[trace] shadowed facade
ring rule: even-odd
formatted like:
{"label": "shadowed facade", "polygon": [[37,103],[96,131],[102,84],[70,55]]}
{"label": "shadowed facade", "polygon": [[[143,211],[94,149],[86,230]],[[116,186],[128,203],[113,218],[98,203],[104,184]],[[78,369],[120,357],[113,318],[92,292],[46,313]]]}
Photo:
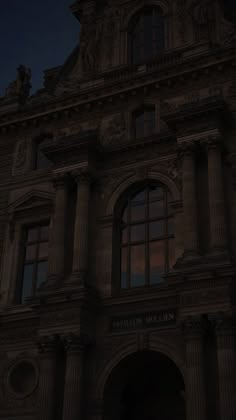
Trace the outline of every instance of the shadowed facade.
{"label": "shadowed facade", "polygon": [[5,96],[0,98],[0,326],[0,420],[236,420],[235,284],[236,229],[235,218],[236,204],[235,181],[236,168],[235,135],[236,96],[235,73],[235,14],[233,3],[219,1],[171,0],[114,0],[110,1],[80,0],[70,7],[81,24],[80,44],[72,53],[63,66],[46,71],[44,88],[31,97],[31,71],[23,65],[19,66],[16,80],[7,87]]}

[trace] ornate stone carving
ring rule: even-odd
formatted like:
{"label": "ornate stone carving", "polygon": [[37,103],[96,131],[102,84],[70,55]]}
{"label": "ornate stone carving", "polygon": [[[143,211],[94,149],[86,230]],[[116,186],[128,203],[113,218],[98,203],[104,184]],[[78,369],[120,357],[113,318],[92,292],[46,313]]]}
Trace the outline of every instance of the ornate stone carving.
{"label": "ornate stone carving", "polygon": [[125,117],[123,113],[119,113],[121,114],[116,114],[109,117],[103,120],[101,124],[100,131],[100,140],[103,146],[118,145],[127,141],[126,128],[126,124]]}
{"label": "ornate stone carving", "polygon": [[196,34],[199,41],[207,40],[212,42],[214,38],[214,25],[215,20],[214,5],[215,1],[209,0],[191,0],[188,8],[194,24],[196,29]]}
{"label": "ornate stone carving", "polygon": [[194,337],[197,338],[205,333],[208,325],[206,320],[201,317],[202,316],[196,317],[190,316],[184,321],[182,325],[183,327],[183,331],[186,339],[192,340]]}
{"label": "ornate stone carving", "polygon": [[65,348],[67,352],[84,351],[87,346],[89,343],[89,337],[85,335],[77,335],[73,333],[71,333],[69,334],[63,338],[63,341]]}
{"label": "ornate stone carving", "polygon": [[38,339],[37,344],[39,352],[43,355],[45,355],[56,352],[60,344],[60,339],[58,335],[50,335],[48,336],[43,336]]}
{"label": "ornate stone carving", "polygon": [[17,79],[14,81],[10,83],[6,90],[6,97],[13,98],[17,97],[23,99],[23,100],[27,98],[29,96],[31,87],[31,82],[30,84],[31,78],[31,69],[23,65],[20,65],[17,69],[18,74],[17,75]]}
{"label": "ornate stone carving", "polygon": [[28,139],[23,139],[19,140],[16,146],[14,160],[13,171],[13,175],[17,175],[22,174],[27,170],[30,165],[29,158],[30,153],[29,152],[30,147],[30,143]]}
{"label": "ornate stone carving", "polygon": [[119,23],[119,19],[120,15],[119,10],[111,1],[108,1],[107,7],[104,10],[104,15],[102,20],[101,33],[103,44],[105,46],[106,52],[106,57],[108,61],[108,65],[111,65],[112,61],[115,40],[115,36],[117,32],[117,27]]}

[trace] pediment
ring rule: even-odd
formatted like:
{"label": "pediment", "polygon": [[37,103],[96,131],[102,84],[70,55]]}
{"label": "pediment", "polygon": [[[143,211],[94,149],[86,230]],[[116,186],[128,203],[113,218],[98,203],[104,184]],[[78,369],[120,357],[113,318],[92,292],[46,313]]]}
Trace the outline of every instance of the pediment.
{"label": "pediment", "polygon": [[48,207],[52,206],[54,194],[43,191],[32,190],[15,201],[9,205],[9,213],[12,214],[20,212],[23,212],[31,209],[35,209],[44,207]]}

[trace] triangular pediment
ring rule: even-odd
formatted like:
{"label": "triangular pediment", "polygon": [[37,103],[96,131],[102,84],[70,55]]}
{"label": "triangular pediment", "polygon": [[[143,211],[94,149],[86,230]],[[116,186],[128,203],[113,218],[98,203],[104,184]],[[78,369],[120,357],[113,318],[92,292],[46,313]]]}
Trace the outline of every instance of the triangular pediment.
{"label": "triangular pediment", "polygon": [[29,210],[29,209],[45,207],[51,206],[53,202],[53,194],[48,192],[41,191],[35,190],[33,190],[25,194],[9,205],[9,213],[15,213]]}

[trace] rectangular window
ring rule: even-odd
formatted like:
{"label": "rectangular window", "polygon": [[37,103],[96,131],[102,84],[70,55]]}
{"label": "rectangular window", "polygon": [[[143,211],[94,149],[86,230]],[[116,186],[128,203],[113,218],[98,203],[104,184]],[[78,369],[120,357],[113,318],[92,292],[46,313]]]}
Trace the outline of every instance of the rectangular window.
{"label": "rectangular window", "polygon": [[21,303],[24,303],[27,298],[34,295],[36,292],[37,288],[41,286],[46,280],[47,275],[48,255],[48,247],[49,227],[49,223],[44,223],[36,226],[26,228],[24,234],[24,245],[23,243],[24,253],[22,274],[21,283],[20,294],[19,299]]}

